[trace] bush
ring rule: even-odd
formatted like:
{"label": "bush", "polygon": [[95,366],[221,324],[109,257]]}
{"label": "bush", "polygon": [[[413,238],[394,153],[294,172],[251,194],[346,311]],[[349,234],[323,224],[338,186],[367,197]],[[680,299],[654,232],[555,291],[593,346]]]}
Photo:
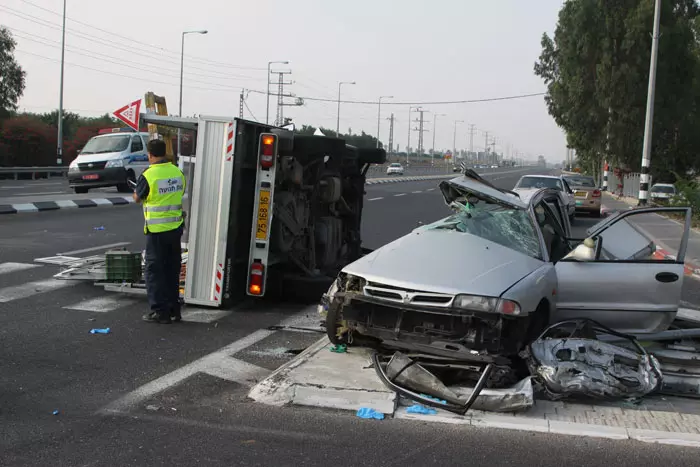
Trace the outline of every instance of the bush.
{"label": "bush", "polygon": [[691,207],[693,213],[693,217],[700,218],[700,184],[694,179],[685,178],[677,175],[675,185],[678,193],[668,201],[670,206],[687,207]]}

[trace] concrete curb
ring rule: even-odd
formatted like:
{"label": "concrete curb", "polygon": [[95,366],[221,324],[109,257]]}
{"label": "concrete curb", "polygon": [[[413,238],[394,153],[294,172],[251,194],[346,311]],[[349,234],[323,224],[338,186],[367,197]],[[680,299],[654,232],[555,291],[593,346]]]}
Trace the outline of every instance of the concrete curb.
{"label": "concrete curb", "polygon": [[[65,200],[10,204],[0,204],[0,214],[12,214],[51,211],[61,209],[84,208],[103,206],[120,206],[134,203],[133,199],[129,196],[116,196],[90,199]],[[365,185],[374,185],[391,183],[434,180],[448,178],[452,178],[460,174],[445,174],[443,175],[413,176],[407,177],[368,179]]]}
{"label": "concrete curb", "polygon": [[9,204],[0,205],[0,214],[12,214],[49,211],[63,209],[86,208],[101,206],[121,206],[134,203],[133,199],[128,196],[117,196],[112,197],[89,199],[47,201],[28,203]]}

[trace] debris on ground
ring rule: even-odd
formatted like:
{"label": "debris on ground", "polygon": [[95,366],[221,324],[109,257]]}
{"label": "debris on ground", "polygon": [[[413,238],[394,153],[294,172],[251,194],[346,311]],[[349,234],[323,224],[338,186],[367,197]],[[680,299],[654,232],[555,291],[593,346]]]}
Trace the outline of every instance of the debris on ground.
{"label": "debris on ground", "polygon": [[[602,399],[639,398],[658,390],[663,380],[659,363],[656,358],[645,350],[633,336],[620,333],[590,319],[578,319],[557,323],[545,329],[543,333],[521,353],[526,362],[531,373],[543,387],[546,395],[551,399],[555,400],[571,396],[581,396]],[[598,334],[608,334],[627,341],[629,348],[610,344],[597,339]]]}
{"label": "debris on ground", "polygon": [[156,411],[160,410],[160,406],[154,405],[147,405],[146,408],[146,410],[152,411]]}
{"label": "debris on ground", "polygon": [[108,326],[108,328],[94,328],[90,330],[90,333],[93,334],[108,334],[112,331],[111,330]]}
{"label": "debris on ground", "polygon": [[99,227],[94,227],[94,230],[100,231],[105,230],[105,227],[103,226],[97,226]]}
{"label": "debris on ground", "polygon": [[55,410],[51,413],[54,415],[58,415],[60,413],[59,410]]}
{"label": "debris on ground", "polygon": [[361,418],[370,419],[375,419],[380,420],[384,419],[384,413],[378,412],[374,409],[365,407],[363,407],[357,410],[356,416]]}
{"label": "debris on ground", "polygon": [[420,404],[415,404],[411,406],[406,408],[406,412],[409,413],[414,414],[433,415],[437,414],[437,410],[430,408],[428,408]]}
{"label": "debris on ground", "polygon": [[338,344],[331,346],[330,351],[336,353],[346,353],[347,351],[347,345],[345,344]]}

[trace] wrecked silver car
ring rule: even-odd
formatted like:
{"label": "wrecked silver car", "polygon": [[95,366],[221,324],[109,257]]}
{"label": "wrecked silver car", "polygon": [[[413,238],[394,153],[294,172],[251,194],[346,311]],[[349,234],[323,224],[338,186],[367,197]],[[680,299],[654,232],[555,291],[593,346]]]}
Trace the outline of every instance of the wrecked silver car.
{"label": "wrecked silver car", "polygon": [[[495,364],[492,379],[507,374],[506,368],[512,369],[518,353],[539,336],[548,324],[571,318],[591,318],[617,331],[640,334],[665,330],[674,319],[680,300],[684,269],[683,264],[690,223],[690,210],[686,208],[652,208],[626,211],[596,226],[585,241],[571,238],[567,212],[555,190],[544,189],[522,196],[497,188],[473,172],[439,184],[441,192],[454,214],[435,223],[421,227],[345,267],[322,300],[318,310],[325,316],[329,336],[334,343],[360,343],[447,357],[484,365]],[[677,235],[680,244],[673,256],[659,256],[654,238],[644,228],[646,217],[670,210],[685,218],[685,224],[679,223]],[[510,384],[518,380],[508,377],[500,382]]]}

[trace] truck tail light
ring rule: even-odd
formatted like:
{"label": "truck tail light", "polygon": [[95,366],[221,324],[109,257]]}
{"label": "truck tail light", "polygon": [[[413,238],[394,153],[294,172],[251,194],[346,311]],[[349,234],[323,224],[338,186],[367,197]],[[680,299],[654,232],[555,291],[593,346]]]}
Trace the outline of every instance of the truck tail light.
{"label": "truck tail light", "polygon": [[601,196],[601,191],[597,189],[592,192],[592,197],[597,198]]}
{"label": "truck tail light", "polygon": [[250,268],[249,279],[249,293],[252,295],[261,295],[262,293],[264,270],[264,266],[260,263],[253,263]]}
{"label": "truck tail light", "polygon": [[261,134],[259,156],[260,154],[260,163],[262,167],[266,169],[270,169],[274,164],[276,153],[277,139],[275,135],[269,134]]}

